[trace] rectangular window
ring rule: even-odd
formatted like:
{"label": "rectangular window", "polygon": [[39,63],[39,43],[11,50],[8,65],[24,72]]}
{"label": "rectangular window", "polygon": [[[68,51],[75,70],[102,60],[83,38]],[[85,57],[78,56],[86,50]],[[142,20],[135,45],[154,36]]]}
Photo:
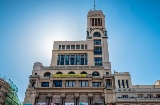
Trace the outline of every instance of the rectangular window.
{"label": "rectangular window", "polygon": [[65,45],[62,45],[62,49],[64,50],[65,49]]}
{"label": "rectangular window", "polygon": [[53,87],[62,87],[62,80],[56,80],[54,81],[53,82]]}
{"label": "rectangular window", "polygon": [[92,26],[94,26],[94,19],[92,17]]}
{"label": "rectangular window", "polygon": [[60,55],[58,55],[57,64],[58,65],[60,65]]}
{"label": "rectangular window", "polygon": [[59,45],[59,50],[61,50],[61,45]]}
{"label": "rectangular window", "polygon": [[80,49],[80,45],[76,45],[76,49]]}
{"label": "rectangular window", "polygon": [[70,55],[70,65],[74,65],[75,55]]}
{"label": "rectangular window", "polygon": [[41,85],[41,87],[49,87],[49,82],[42,82]]}
{"label": "rectangular window", "polygon": [[81,65],[84,65],[84,59],[85,61],[84,55],[81,55]]}
{"label": "rectangular window", "polygon": [[87,44],[85,44],[85,49],[87,49]]}
{"label": "rectangular window", "polygon": [[70,49],[70,45],[66,45],[66,49]]}
{"label": "rectangular window", "polygon": [[61,58],[60,65],[64,65],[64,63],[65,55],[61,55]]}
{"label": "rectangular window", "polygon": [[112,85],[112,80],[111,79],[107,79],[106,84],[107,87],[111,87]]}
{"label": "rectangular window", "polygon": [[65,55],[65,65],[69,65],[69,55]]}
{"label": "rectangular window", "polygon": [[94,45],[101,45],[101,40],[99,39],[95,39],[94,41]]}
{"label": "rectangular window", "polygon": [[92,82],[92,87],[101,87],[101,82]]}
{"label": "rectangular window", "polygon": [[119,88],[121,88],[120,81],[121,80],[118,80],[118,84]]}
{"label": "rectangular window", "polygon": [[88,63],[88,57],[86,53],[80,53],[82,54],[79,53],[77,54],[59,54],[57,60],[57,65],[87,65]]}
{"label": "rectangular window", "polygon": [[122,80],[122,85],[124,89],[125,87],[124,80]]}
{"label": "rectangular window", "polygon": [[88,87],[88,81],[79,81],[79,87]]}
{"label": "rectangular window", "polygon": [[76,65],[80,65],[80,55],[78,53],[76,56]]}
{"label": "rectangular window", "polygon": [[138,98],[144,98],[144,94],[138,94]]}
{"label": "rectangular window", "polygon": [[122,98],[128,98],[128,95],[122,95]]}
{"label": "rectangular window", "polygon": [[89,64],[88,63],[88,57],[86,53],[85,55],[85,65]]}
{"label": "rectangular window", "polygon": [[102,66],[102,57],[96,57],[94,58],[95,66]]}
{"label": "rectangular window", "polygon": [[98,46],[100,47],[94,47],[94,55],[102,55],[102,47]]}
{"label": "rectangular window", "polygon": [[84,49],[84,45],[81,45],[81,49]]}
{"label": "rectangular window", "polygon": [[75,49],[75,45],[71,45],[71,49]]}
{"label": "rectangular window", "polygon": [[127,79],[126,82],[127,88],[129,88],[128,81]]}
{"label": "rectangular window", "polygon": [[75,87],[75,81],[66,81],[66,87]]}

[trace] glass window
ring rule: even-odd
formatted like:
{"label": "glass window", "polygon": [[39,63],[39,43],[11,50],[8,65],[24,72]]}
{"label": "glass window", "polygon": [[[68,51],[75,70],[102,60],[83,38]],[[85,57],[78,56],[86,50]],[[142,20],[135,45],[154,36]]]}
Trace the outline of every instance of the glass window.
{"label": "glass window", "polygon": [[121,80],[118,80],[118,84],[119,88],[121,88],[120,81]]}
{"label": "glass window", "polygon": [[71,49],[75,49],[75,45],[71,45]]}
{"label": "glass window", "polygon": [[49,87],[49,82],[42,82],[41,85],[41,87]]}
{"label": "glass window", "polygon": [[62,49],[65,49],[65,45],[62,45]]}
{"label": "glass window", "polygon": [[84,55],[81,55],[81,65],[84,65],[84,59],[85,61]]}
{"label": "glass window", "polygon": [[64,61],[65,55],[61,55],[61,58],[60,65],[64,65]]}
{"label": "glass window", "polygon": [[58,55],[57,64],[58,65],[60,65],[60,55]]}
{"label": "glass window", "polygon": [[85,65],[89,64],[88,63],[88,57],[86,53],[85,55]]}
{"label": "glass window", "polygon": [[69,55],[65,55],[65,65],[69,65]]}
{"label": "glass window", "polygon": [[123,88],[125,88],[124,81],[125,80],[122,80],[122,84]]}
{"label": "glass window", "polygon": [[74,65],[75,55],[70,55],[70,65]]}
{"label": "glass window", "polygon": [[94,41],[94,45],[101,45],[101,40],[99,39],[95,39]]}
{"label": "glass window", "polygon": [[111,87],[112,85],[112,80],[111,79],[107,79],[106,84],[107,87]]}
{"label": "glass window", "polygon": [[102,57],[96,57],[94,58],[95,66],[102,66]]}
{"label": "glass window", "polygon": [[70,45],[66,45],[66,49],[70,49]]}
{"label": "glass window", "polygon": [[81,49],[84,49],[84,45],[81,45]]}
{"label": "glass window", "polygon": [[55,74],[64,74],[62,72],[58,72]]}
{"label": "glass window", "polygon": [[97,72],[93,72],[92,75],[93,76],[99,76],[101,75]]}
{"label": "glass window", "polygon": [[93,37],[101,37],[101,36],[100,32],[95,32],[93,35]]}
{"label": "glass window", "polygon": [[127,79],[126,82],[127,88],[129,88],[128,81]]}
{"label": "glass window", "polygon": [[84,71],[79,74],[88,74]]}
{"label": "glass window", "polygon": [[101,87],[101,82],[92,82],[92,87]]}
{"label": "glass window", "polygon": [[66,87],[75,87],[75,81],[66,81]]}
{"label": "glass window", "polygon": [[128,95],[122,95],[122,98],[128,98]]}
{"label": "glass window", "polygon": [[59,45],[59,50],[61,50],[61,45]]}
{"label": "glass window", "polygon": [[76,49],[80,49],[80,45],[76,45]]}
{"label": "glass window", "polygon": [[56,80],[54,81],[53,82],[53,87],[62,87],[62,80]]}
{"label": "glass window", "polygon": [[85,49],[87,49],[87,44],[85,44]]}
{"label": "glass window", "polygon": [[79,81],[79,87],[88,87],[88,81]]}
{"label": "glass window", "polygon": [[44,75],[44,77],[50,77],[51,73],[50,72],[46,72]]}
{"label": "glass window", "polygon": [[87,65],[88,63],[88,57],[86,53],[81,53],[83,54],[59,54],[57,60],[57,65]]}
{"label": "glass window", "polygon": [[75,74],[75,73],[71,71],[72,72],[67,73],[70,74]]}
{"label": "glass window", "polygon": [[102,55],[102,47],[98,46],[100,47],[94,47],[94,55]]}

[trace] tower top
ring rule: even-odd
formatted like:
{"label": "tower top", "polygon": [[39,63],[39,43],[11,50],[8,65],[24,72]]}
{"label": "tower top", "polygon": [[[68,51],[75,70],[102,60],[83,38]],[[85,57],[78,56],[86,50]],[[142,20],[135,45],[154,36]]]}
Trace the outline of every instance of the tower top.
{"label": "tower top", "polygon": [[96,9],[95,0],[94,1],[94,12]]}

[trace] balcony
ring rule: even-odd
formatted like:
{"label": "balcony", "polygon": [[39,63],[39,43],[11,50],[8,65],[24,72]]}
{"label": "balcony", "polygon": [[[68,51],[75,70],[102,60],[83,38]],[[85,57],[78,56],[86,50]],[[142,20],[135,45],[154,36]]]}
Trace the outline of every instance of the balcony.
{"label": "balcony", "polygon": [[160,102],[160,98],[137,98],[133,97],[127,98],[118,97],[116,98],[117,102]]}
{"label": "balcony", "polygon": [[113,88],[113,86],[106,86],[104,87],[108,90],[112,90]]}
{"label": "balcony", "polygon": [[82,70],[86,69],[84,70],[97,69],[95,70],[100,69],[102,70],[104,68],[101,66],[44,66],[40,68],[42,69],[40,70],[70,70],[81,69],[79,70],[84,69]]}

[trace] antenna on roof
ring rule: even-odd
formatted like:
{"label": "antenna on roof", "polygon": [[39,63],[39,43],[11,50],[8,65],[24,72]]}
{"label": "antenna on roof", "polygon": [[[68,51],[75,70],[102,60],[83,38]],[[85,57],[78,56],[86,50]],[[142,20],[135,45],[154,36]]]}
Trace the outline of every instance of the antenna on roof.
{"label": "antenna on roof", "polygon": [[95,0],[94,1],[94,12],[96,9]]}

